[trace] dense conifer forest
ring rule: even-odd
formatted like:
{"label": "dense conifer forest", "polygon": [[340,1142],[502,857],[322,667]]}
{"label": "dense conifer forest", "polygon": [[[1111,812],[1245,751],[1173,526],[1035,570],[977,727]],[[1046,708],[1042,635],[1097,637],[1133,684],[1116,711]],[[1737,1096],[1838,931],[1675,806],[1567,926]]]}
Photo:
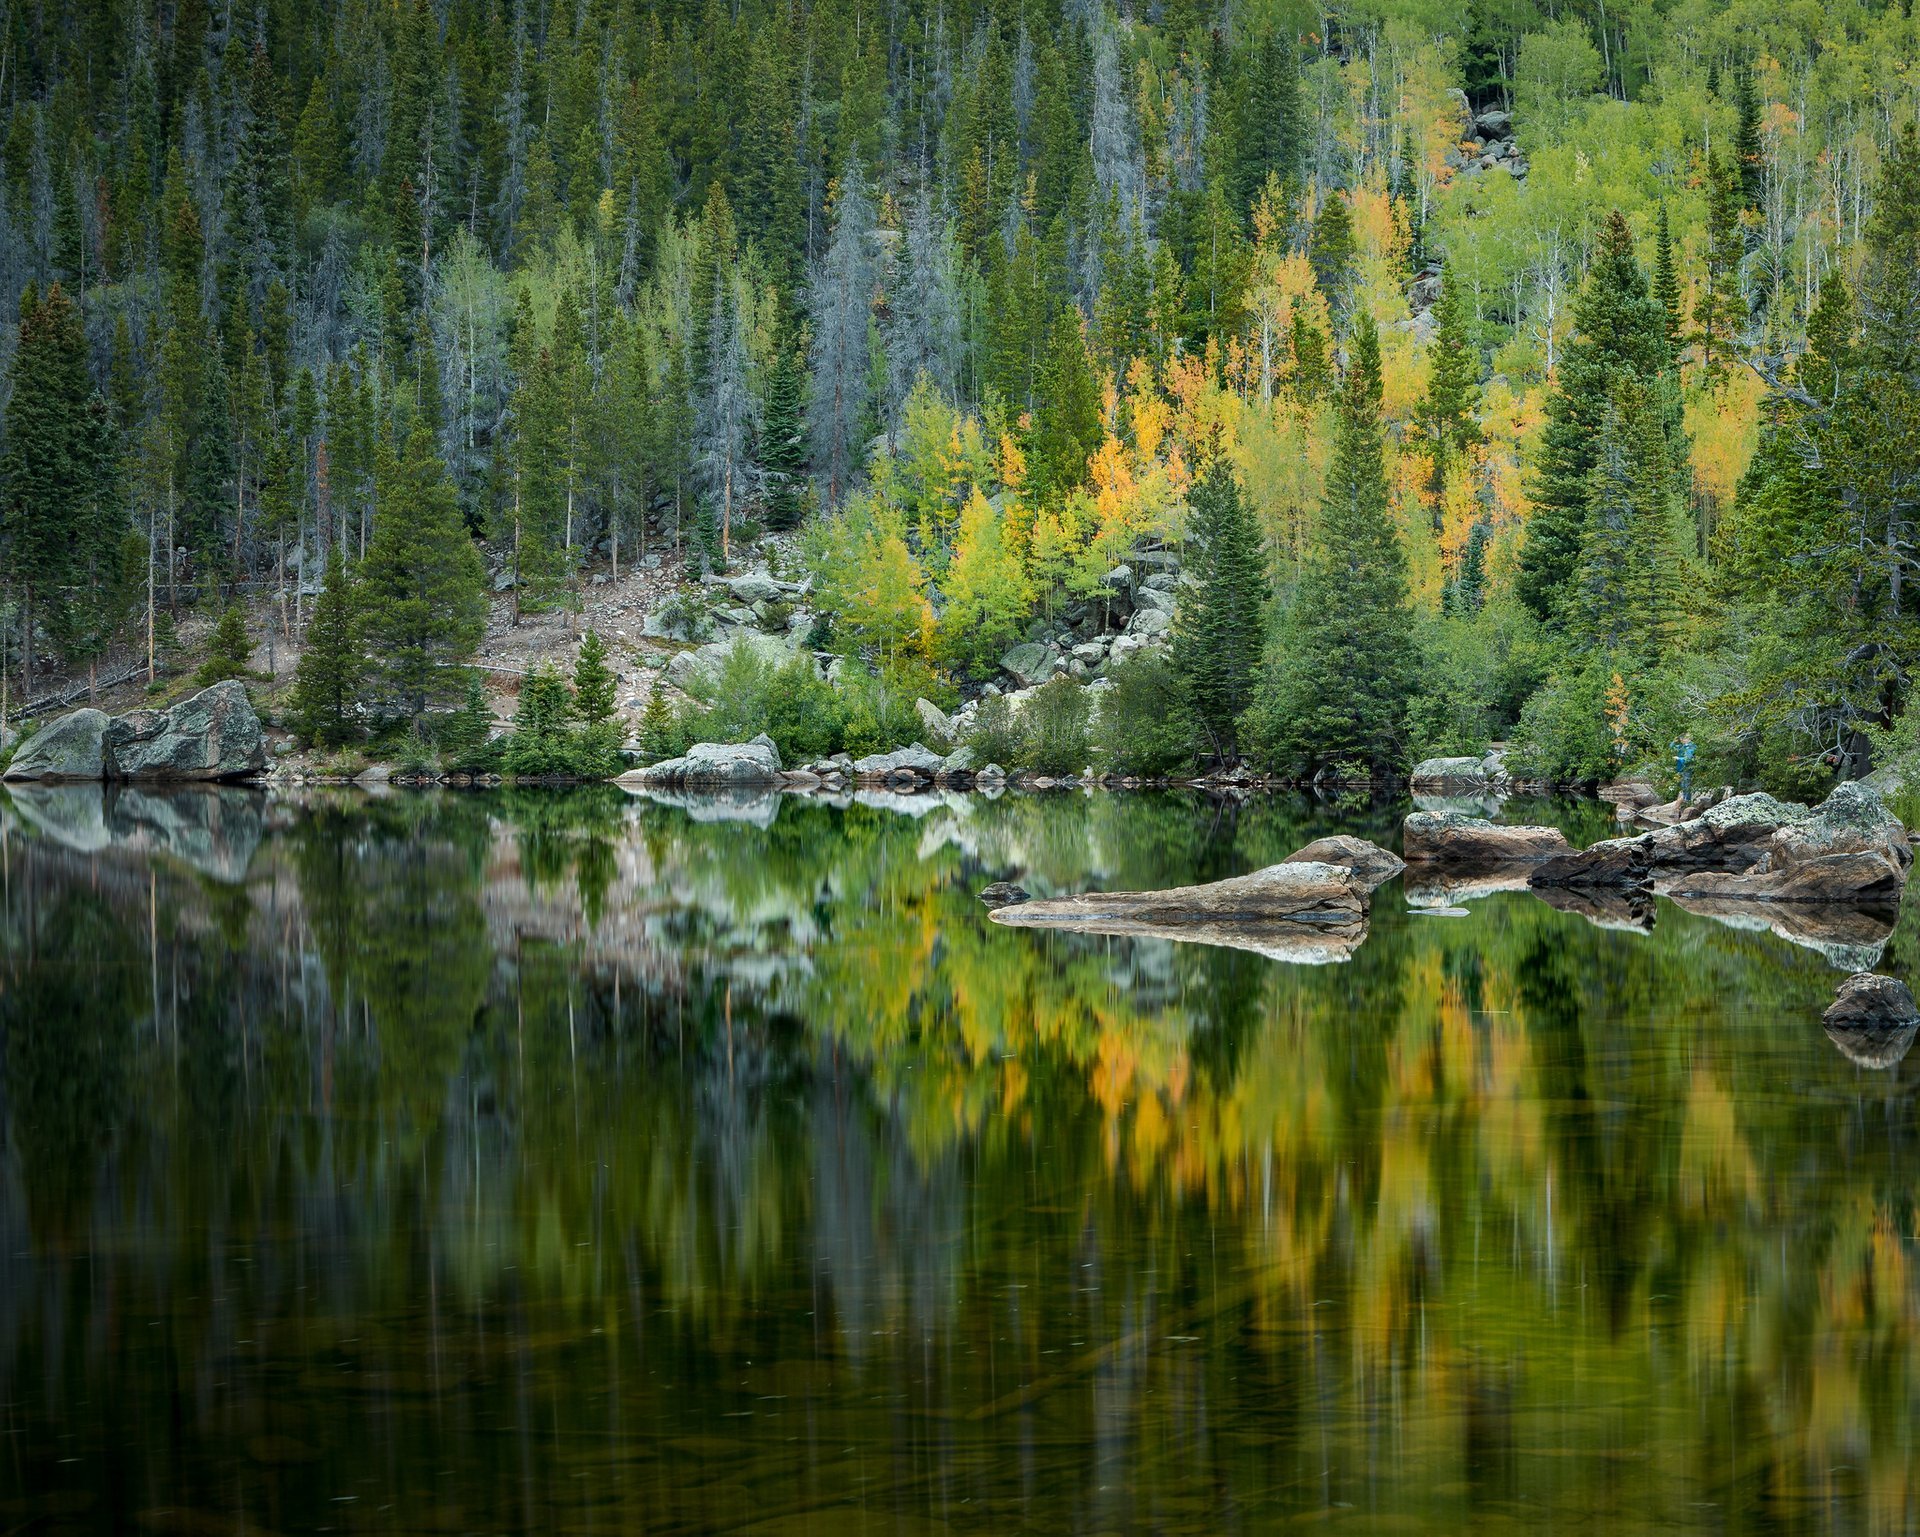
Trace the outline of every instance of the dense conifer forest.
{"label": "dense conifer forest", "polygon": [[[1920,28],[1901,4],[1365,0],[1326,9],[1274,0],[1110,6],[1099,0],[671,0],[97,1],[8,8],[0,41],[0,362],[0,664],[17,714],[53,677],[165,669],[178,626],[238,608],[305,659],[286,717],[327,745],[392,726],[470,733],[477,708],[465,664],[487,625],[578,605],[587,577],[663,556],[695,575],[760,561],[772,533],[812,577],[810,650],[840,653],[878,695],[958,697],[995,678],[1006,650],[1110,602],[1117,568],[1160,553],[1182,574],[1167,641],[1110,666],[1091,740],[1114,765],[1391,768],[1504,738],[1541,778],[1587,780],[1655,759],[1691,730],[1707,774],[1807,793],[1913,745],[1906,707],[1920,636],[1920,145],[1914,125]],[[674,734],[657,695],[644,730]]]}

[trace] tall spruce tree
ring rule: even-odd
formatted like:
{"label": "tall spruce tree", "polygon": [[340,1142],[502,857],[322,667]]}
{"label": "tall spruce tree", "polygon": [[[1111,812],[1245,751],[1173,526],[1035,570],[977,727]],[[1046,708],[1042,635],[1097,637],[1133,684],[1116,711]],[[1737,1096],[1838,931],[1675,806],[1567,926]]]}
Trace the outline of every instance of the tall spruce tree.
{"label": "tall spruce tree", "polygon": [[399,455],[383,443],[379,457],[379,514],[360,574],[363,633],[381,703],[405,717],[417,718],[435,703],[459,696],[463,680],[460,669],[482,637],[486,616],[483,566],[458,510],[455,496],[425,425],[416,423]]}
{"label": "tall spruce tree", "polygon": [[290,715],[300,735],[311,744],[331,748],[341,747],[358,735],[357,713],[365,666],[360,646],[355,594],[346,570],[338,540],[329,547],[322,586],[304,636],[304,649],[296,668]]}
{"label": "tall spruce tree", "polygon": [[1193,579],[1178,609],[1172,647],[1173,666],[1193,721],[1215,758],[1228,761],[1237,756],[1239,719],[1251,704],[1265,637],[1267,604],[1270,594],[1266,554],[1259,526],[1233,468],[1223,455],[1211,459],[1190,493],[1188,574]]}
{"label": "tall spruce tree", "polygon": [[1432,455],[1430,490],[1433,496],[1436,525],[1449,462],[1480,439],[1476,417],[1479,401],[1479,358],[1468,334],[1466,309],[1451,270],[1443,265],[1441,293],[1433,308],[1436,327],[1429,349],[1430,365],[1428,388],[1417,419]]}
{"label": "tall spruce tree", "polygon": [[1543,620],[1558,624],[1586,529],[1591,477],[1601,423],[1620,380],[1636,380],[1654,391],[1669,452],[1678,456],[1680,429],[1677,394],[1671,387],[1665,313],[1647,287],[1625,219],[1616,211],[1606,220],[1585,286],[1574,305],[1574,334],[1560,357],[1532,489],[1533,507],[1519,561],[1515,588],[1522,601]]}
{"label": "tall spruce tree", "polygon": [[1662,310],[1664,330],[1670,353],[1677,359],[1683,344],[1684,327],[1679,276],[1675,260],[1667,206],[1663,201],[1658,211],[1655,264],[1653,278],[1653,293]]}
{"label": "tall spruce tree", "polygon": [[1363,314],[1356,339],[1355,356],[1339,400],[1335,445],[1314,539],[1280,631],[1277,663],[1252,723],[1259,754],[1277,766],[1312,767],[1350,761],[1397,768],[1406,753],[1408,704],[1415,687],[1418,659],[1409,594],[1408,563],[1391,511],[1383,457],[1379,347],[1372,318]]}
{"label": "tall spruce tree", "polygon": [[1571,627],[1584,646],[1611,653],[1627,652],[1649,665],[1659,660],[1672,633],[1674,552],[1669,548],[1671,470],[1656,403],[1638,381],[1622,380],[1602,417],[1590,480],[1587,522],[1569,612]]}

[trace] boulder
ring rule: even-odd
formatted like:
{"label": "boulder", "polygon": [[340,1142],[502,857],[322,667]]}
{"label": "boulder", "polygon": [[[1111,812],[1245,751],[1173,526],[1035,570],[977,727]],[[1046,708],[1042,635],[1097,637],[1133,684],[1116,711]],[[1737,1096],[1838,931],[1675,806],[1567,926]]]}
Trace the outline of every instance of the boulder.
{"label": "boulder", "polygon": [[930,700],[922,697],[915,700],[915,710],[924,728],[936,740],[951,741],[955,734],[954,722]]}
{"label": "boulder", "polygon": [[1920,1011],[1906,985],[1899,980],[1871,973],[1857,973],[1841,983],[1834,1001],[1822,1016],[1823,1027],[1843,1053],[1859,1066],[1873,1070],[1887,1070],[1901,1062],[1920,1030]]}
{"label": "boulder", "polygon": [[60,718],[43,728],[19,747],[4,776],[9,780],[99,780],[106,777],[105,738],[112,719],[99,709],[85,708]]}
{"label": "boulder", "polygon": [[1051,677],[1058,668],[1059,658],[1051,647],[1037,642],[1029,642],[1011,648],[1001,659],[1002,668],[1026,686],[1038,685]]}
{"label": "boulder", "polygon": [[1369,895],[1380,886],[1406,869],[1405,862],[1395,854],[1363,839],[1348,835],[1335,835],[1315,840],[1287,857],[1281,864],[1317,863],[1348,868],[1354,882]]}
{"label": "boulder", "polygon": [[1128,623],[1127,635],[1143,639],[1150,639],[1165,635],[1171,630],[1173,622],[1172,613],[1154,608],[1142,608],[1136,612]]}
{"label": "boulder", "polygon": [[1757,796],[1735,797],[1692,821],[1648,835],[1657,879],[1673,894],[1787,902],[1891,903],[1899,901],[1914,859],[1906,830],[1870,789],[1853,781],[1839,786],[1814,810]]}
{"label": "boulder", "polygon": [[1154,587],[1143,587],[1135,598],[1135,607],[1141,610],[1157,610],[1171,616],[1175,610],[1177,599],[1172,591]]}
{"label": "boulder", "polygon": [[745,744],[696,744],[682,757],[669,760],[620,776],[622,782],[658,788],[712,789],[753,788],[778,784],[782,768],[777,748],[764,734]]}
{"label": "boulder", "polygon": [[940,773],[949,776],[973,771],[975,757],[974,751],[970,746],[962,745],[942,761]]}
{"label": "boulder", "polygon": [[1532,865],[1573,852],[1564,835],[1556,828],[1533,826],[1506,826],[1457,812],[1415,812],[1406,817],[1403,827],[1403,856],[1409,865],[1443,865],[1451,876],[1494,872],[1506,867]]}
{"label": "boulder", "polygon": [[1491,140],[1505,140],[1510,138],[1512,130],[1512,115],[1504,110],[1492,109],[1478,114],[1473,120],[1474,126],[1484,138]]}
{"label": "boulder", "polygon": [[1624,809],[1633,810],[1655,806],[1661,803],[1661,793],[1648,782],[1636,780],[1618,780],[1599,788],[1597,793],[1599,798]]}
{"label": "boulder", "polygon": [[1472,790],[1485,785],[1490,777],[1483,759],[1476,757],[1440,757],[1421,761],[1412,771],[1411,782],[1415,790],[1457,787]]}
{"label": "boulder", "polygon": [[1108,589],[1125,590],[1132,588],[1134,577],[1133,571],[1128,565],[1120,564],[1108,571],[1102,579],[1102,585]]}
{"label": "boulder", "polygon": [[1011,882],[999,881],[988,885],[978,893],[979,900],[992,910],[1025,902],[1030,899],[1030,894],[1023,888]]}
{"label": "boulder", "polygon": [[863,779],[882,779],[901,773],[929,779],[941,772],[946,760],[920,743],[916,742],[890,753],[874,754],[853,761],[852,770]]}
{"label": "boulder", "polygon": [[1647,837],[1608,840],[1544,860],[1533,868],[1528,880],[1529,887],[1622,890],[1649,887],[1651,880],[1651,863]]}
{"label": "boulder", "polygon": [[113,719],[106,732],[107,768],[111,777],[133,780],[213,781],[247,778],[262,773],[266,766],[265,735],[243,685],[235,679],[210,687],[163,712],[138,711]]}
{"label": "boulder", "polygon": [[1310,964],[1344,960],[1366,935],[1366,892],[1346,866],[1302,862],[1273,865],[1249,875],[1198,886],[1159,891],[1098,893],[1026,902],[992,911],[991,921],[1010,926],[1059,928],[1084,933],[1160,938],[1249,950],[1280,960]]}

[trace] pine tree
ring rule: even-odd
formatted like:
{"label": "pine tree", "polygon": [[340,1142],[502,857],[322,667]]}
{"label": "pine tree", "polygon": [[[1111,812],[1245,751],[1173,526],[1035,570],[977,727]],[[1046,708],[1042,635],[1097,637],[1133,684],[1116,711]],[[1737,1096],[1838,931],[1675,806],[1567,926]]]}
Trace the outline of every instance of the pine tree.
{"label": "pine tree", "polygon": [[1271,176],[1284,186],[1297,178],[1305,144],[1305,125],[1300,96],[1297,61],[1291,35],[1283,23],[1249,44],[1242,61],[1238,108],[1234,125],[1236,139],[1234,173],[1239,209],[1248,211]]}
{"label": "pine tree", "polygon": [[1683,344],[1683,324],[1680,284],[1670,232],[1667,205],[1663,202],[1659,207],[1656,242],[1656,256],[1653,280],[1653,293],[1663,313],[1663,326],[1670,353],[1677,359]]}
{"label": "pine tree", "polygon": [[210,639],[208,655],[194,675],[201,688],[227,680],[249,677],[253,645],[247,631],[245,610],[236,602],[225,607]]}
{"label": "pine tree", "polygon": [[1371,318],[1363,315],[1352,368],[1341,393],[1334,451],[1314,539],[1282,627],[1277,669],[1253,725],[1261,753],[1276,764],[1311,766],[1358,760],[1379,767],[1398,766],[1405,752],[1407,707],[1415,687],[1417,663],[1406,559],[1391,512],[1383,460],[1378,343]]}
{"label": "pine tree", "polygon": [[1708,245],[1705,284],[1696,302],[1694,314],[1708,381],[1716,385],[1725,381],[1747,305],[1741,287],[1740,272],[1745,240],[1740,223],[1740,189],[1736,168],[1709,151],[1706,167],[1708,214]]}
{"label": "pine tree", "polygon": [[1351,213],[1346,200],[1337,190],[1326,189],[1312,227],[1308,255],[1320,287],[1336,315],[1344,315],[1355,256],[1355,241]]}
{"label": "pine tree", "polygon": [[57,282],[42,297],[30,284],[22,294],[18,345],[13,361],[12,392],[6,408],[6,444],[3,464],[4,500],[0,504],[0,570],[22,603],[23,673],[27,697],[32,697],[35,624],[42,621],[57,635],[76,561],[69,515],[75,488],[97,484],[97,447],[90,419],[85,339],[77,309]]}
{"label": "pine tree", "polygon": [[289,713],[300,735],[311,744],[334,749],[344,745],[358,735],[357,711],[365,667],[359,641],[355,594],[345,569],[338,540],[329,548],[323,582],[304,636],[304,649],[296,668]]}
{"label": "pine tree", "polygon": [[1671,631],[1670,573],[1677,569],[1667,536],[1670,523],[1669,463],[1657,409],[1644,385],[1623,379],[1603,415],[1590,481],[1587,518],[1570,615],[1577,638],[1587,647],[1612,653],[1628,651],[1649,663],[1657,662]]}
{"label": "pine tree", "polygon": [[1207,466],[1190,492],[1189,560],[1190,589],[1179,604],[1172,644],[1172,663],[1193,720],[1215,757],[1227,761],[1238,755],[1238,722],[1252,701],[1265,634],[1269,585],[1265,550],[1257,521],[1229,462],[1217,455]]}
{"label": "pine tree", "polygon": [[1451,272],[1443,264],[1440,295],[1433,309],[1437,329],[1429,346],[1430,366],[1428,389],[1418,419],[1432,457],[1431,489],[1437,521],[1440,496],[1444,493],[1448,463],[1480,439],[1475,417],[1479,402],[1479,357],[1468,336],[1466,312]]}
{"label": "pine tree", "polygon": [[383,444],[378,469],[380,514],[360,573],[363,634],[383,702],[415,720],[434,703],[453,694],[461,685],[460,669],[483,635],[486,613],[483,566],[458,511],[454,495],[425,426],[416,423],[400,456]]}
{"label": "pine tree", "polygon": [[674,725],[672,712],[667,702],[664,685],[657,677],[650,688],[638,728],[638,743],[643,756],[656,761],[670,755],[674,750]]}
{"label": "pine tree", "polygon": [[761,479],[765,488],[768,525],[777,531],[797,527],[805,511],[804,489],[806,446],[803,420],[804,374],[799,358],[783,348],[769,367],[761,420],[758,453]]}
{"label": "pine tree", "polygon": [[591,727],[604,725],[614,717],[618,679],[607,663],[608,649],[597,630],[588,629],[578,651],[573,677],[574,708],[577,716],[584,725]]}
{"label": "pine tree", "polygon": [[1737,123],[1730,170],[1733,174],[1740,207],[1757,210],[1763,201],[1765,186],[1765,160],[1760,130],[1761,104],[1752,68],[1739,71],[1736,92]]}
{"label": "pine tree", "polygon": [[1039,383],[1036,421],[1027,446],[1028,483],[1036,498],[1041,501],[1084,484],[1088,460],[1102,439],[1100,392],[1078,309],[1064,304],[1057,313]]}
{"label": "pine tree", "polygon": [[870,400],[868,343],[874,282],[868,240],[874,215],[857,163],[849,166],[840,181],[832,237],[824,259],[810,278],[807,300],[813,327],[812,346],[813,389],[810,418],[814,463],[826,482],[826,506],[835,506],[861,469],[856,456],[866,429]]}
{"label": "pine tree", "polygon": [[1622,378],[1653,387],[1669,449],[1677,459],[1680,430],[1677,394],[1670,386],[1665,313],[1647,288],[1624,217],[1616,212],[1606,221],[1586,284],[1574,305],[1574,333],[1559,360],[1532,491],[1533,504],[1516,578],[1516,594],[1540,619],[1557,622],[1579,558],[1598,435],[1607,404]]}

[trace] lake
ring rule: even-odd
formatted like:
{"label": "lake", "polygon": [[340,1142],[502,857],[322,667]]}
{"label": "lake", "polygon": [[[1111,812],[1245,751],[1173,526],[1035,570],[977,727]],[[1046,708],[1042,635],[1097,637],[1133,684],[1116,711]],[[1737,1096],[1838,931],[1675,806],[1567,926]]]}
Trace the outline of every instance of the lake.
{"label": "lake", "polygon": [[[1525,892],[1378,892],[1367,938],[1343,963],[1296,966],[1233,950],[997,928],[973,894],[1002,878],[1041,894],[1206,880],[1257,868],[1330,831],[1395,843],[1405,805],[1116,794],[659,804],[618,791],[265,798],[245,791],[107,795],[90,786],[0,798],[0,1532],[573,1532],[859,1534],[1505,1530],[1911,1531],[1920,1519],[1920,1253],[1916,1253],[1916,1068],[1901,1043],[1831,1040],[1819,1016],[1850,966],[1913,974],[1915,909],[1791,921],[1675,907],[1558,909]],[[1603,837],[1611,809],[1573,803],[1506,811]]]}

